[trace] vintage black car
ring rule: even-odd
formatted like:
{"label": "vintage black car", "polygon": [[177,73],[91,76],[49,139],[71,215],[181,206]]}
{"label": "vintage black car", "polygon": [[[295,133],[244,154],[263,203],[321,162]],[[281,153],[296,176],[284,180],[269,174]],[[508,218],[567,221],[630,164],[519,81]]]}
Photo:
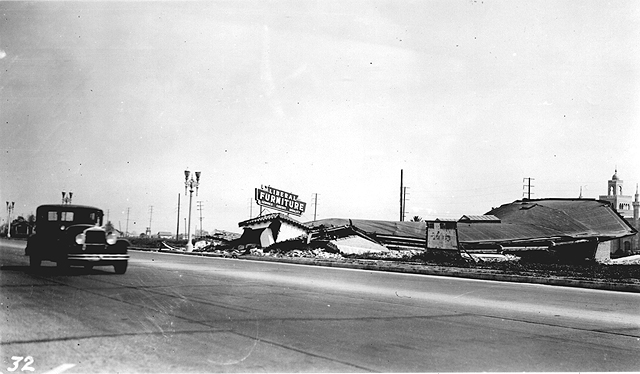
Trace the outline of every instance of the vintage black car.
{"label": "vintage black car", "polygon": [[35,233],[28,238],[25,254],[30,257],[30,264],[32,268],[38,268],[43,260],[56,262],[58,267],[65,268],[73,265],[82,266],[90,270],[93,266],[113,266],[116,273],[125,274],[128,264],[129,256],[127,252],[129,244],[125,239],[120,238],[113,232],[107,232],[103,225],[103,210],[89,206],[65,204],[50,204],[38,206],[36,213]]}

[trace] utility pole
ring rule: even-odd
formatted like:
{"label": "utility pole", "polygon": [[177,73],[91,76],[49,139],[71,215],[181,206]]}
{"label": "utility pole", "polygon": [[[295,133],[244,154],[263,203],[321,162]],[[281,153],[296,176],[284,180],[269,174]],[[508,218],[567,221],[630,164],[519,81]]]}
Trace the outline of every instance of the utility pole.
{"label": "utility pole", "polygon": [[402,205],[403,209],[402,216],[402,220],[403,222],[406,217],[406,201],[407,189],[410,187],[405,186],[403,190],[403,200]]}
{"label": "utility pole", "polygon": [[203,209],[202,205],[202,201],[197,201],[197,207],[199,211],[200,214],[199,218],[200,222],[200,237],[204,236],[203,235],[202,218],[203,220],[202,213],[202,209]]}
{"label": "utility pole", "polygon": [[317,217],[317,202],[318,194],[316,193],[314,193],[314,217],[313,221],[315,222]]}
{"label": "utility pole", "polygon": [[152,218],[153,210],[153,206],[151,205],[149,209],[150,217],[149,221],[149,225],[147,229],[147,235],[150,236],[151,236],[151,228]]}
{"label": "utility pole", "polygon": [[403,177],[403,169],[401,169],[400,178],[400,221],[403,221],[404,213],[404,196]]}
{"label": "utility pole", "polygon": [[176,236],[176,240],[179,240],[179,236],[180,228],[179,230],[180,218],[180,193],[178,193],[178,198],[177,217],[177,221]]}
{"label": "utility pole", "polygon": [[[526,180],[527,184],[526,182],[522,188],[527,190],[526,195],[530,201],[532,193],[530,188],[535,187],[531,185],[531,181],[535,179],[533,178],[523,178],[523,184]],[[525,192],[523,192],[523,197],[525,194]]]}
{"label": "utility pole", "polygon": [[129,218],[130,208],[127,208],[127,220],[125,233],[125,237],[128,237],[129,236],[128,232]]}

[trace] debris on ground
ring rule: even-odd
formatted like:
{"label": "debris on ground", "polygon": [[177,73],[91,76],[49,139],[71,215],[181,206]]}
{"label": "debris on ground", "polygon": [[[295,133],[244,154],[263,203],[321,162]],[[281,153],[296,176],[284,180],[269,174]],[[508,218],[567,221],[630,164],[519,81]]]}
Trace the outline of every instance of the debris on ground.
{"label": "debris on ground", "polygon": [[640,255],[634,255],[630,256],[622,257],[614,259],[608,259],[600,262],[603,264],[608,265],[640,265]]}

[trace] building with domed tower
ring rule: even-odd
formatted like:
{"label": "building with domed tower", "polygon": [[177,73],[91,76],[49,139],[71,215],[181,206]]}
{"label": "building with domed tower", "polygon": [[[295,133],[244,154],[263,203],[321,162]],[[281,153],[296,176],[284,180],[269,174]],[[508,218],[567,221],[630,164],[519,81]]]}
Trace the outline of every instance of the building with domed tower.
{"label": "building with domed tower", "polygon": [[[623,195],[623,181],[618,177],[616,169],[614,174],[608,182],[608,188],[607,195],[600,195],[599,199],[610,203],[613,209],[617,211],[631,226],[640,231],[640,198],[638,188],[638,184],[636,184],[636,189],[635,196],[627,195]],[[628,255],[640,252],[640,233],[637,233],[633,236],[625,237],[612,241],[611,246],[611,254],[619,256],[624,255]]]}

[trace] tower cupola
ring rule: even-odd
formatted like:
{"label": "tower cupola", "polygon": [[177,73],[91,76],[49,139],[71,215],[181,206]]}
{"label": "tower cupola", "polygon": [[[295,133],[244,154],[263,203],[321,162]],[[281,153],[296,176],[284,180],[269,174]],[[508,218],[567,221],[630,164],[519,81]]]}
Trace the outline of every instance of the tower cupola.
{"label": "tower cupola", "polygon": [[617,175],[617,169],[616,169],[614,174],[610,180],[608,182],[608,194],[609,196],[613,196],[622,195],[623,194],[622,190],[623,182]]}

